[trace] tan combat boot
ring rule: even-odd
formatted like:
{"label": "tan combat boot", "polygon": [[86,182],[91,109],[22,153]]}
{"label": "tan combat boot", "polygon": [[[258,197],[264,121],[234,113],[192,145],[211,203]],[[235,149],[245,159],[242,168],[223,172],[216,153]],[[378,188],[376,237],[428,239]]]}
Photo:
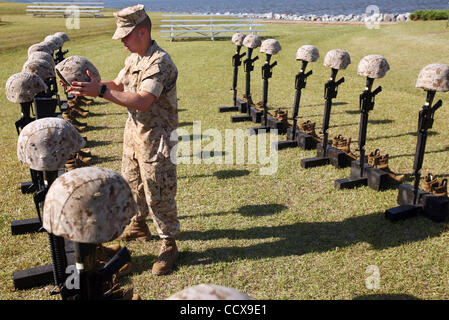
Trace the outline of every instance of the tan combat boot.
{"label": "tan combat boot", "polygon": [[381,150],[377,149],[375,151],[370,153],[368,156],[368,164],[372,166],[373,167],[377,167],[379,163],[379,160],[381,156],[380,151]]}
{"label": "tan combat boot", "polygon": [[70,171],[79,168],[87,166],[87,164],[79,159],[80,158],[76,157],[68,160],[65,165],[65,169],[66,167],[67,171]]}
{"label": "tan combat boot", "polygon": [[422,184],[422,190],[426,191],[424,192],[432,193],[433,188],[437,186],[438,186],[438,180],[435,178],[434,177],[432,173],[428,173],[424,180]]}
{"label": "tan combat boot", "polygon": [[87,127],[87,124],[78,122],[74,117],[72,117],[70,110],[68,110],[63,112],[62,113],[62,118],[67,121],[71,123],[79,132],[83,132]]}
{"label": "tan combat boot", "polygon": [[120,249],[121,251],[121,246],[118,244],[114,244],[106,246],[102,245],[103,244],[98,244],[96,250],[96,258],[98,263],[105,265]]}
{"label": "tan combat boot", "polygon": [[94,99],[90,99],[84,96],[80,96],[79,98],[80,103],[87,105],[89,105],[93,103],[94,101]]}
{"label": "tan combat boot", "polygon": [[438,181],[438,184],[433,186],[432,191],[433,195],[443,197],[447,197],[447,179],[443,179],[442,181]]}
{"label": "tan combat boot", "polygon": [[243,101],[248,103],[250,105],[248,106],[253,106],[254,104],[252,100],[252,97],[251,96],[247,97],[244,93],[243,97]]}
{"label": "tan combat boot", "polygon": [[375,160],[375,167],[380,170],[387,172],[390,177],[396,181],[400,183],[404,181],[405,179],[405,175],[403,174],[398,174],[394,172],[390,169],[388,164],[389,158],[389,154],[384,155],[380,155],[380,151],[379,153]]}
{"label": "tan combat boot", "polygon": [[177,259],[179,254],[175,239],[162,239],[163,243],[158,256],[157,261],[153,264],[152,273],[154,275],[164,275],[169,273],[172,271],[174,264]]}
{"label": "tan combat boot", "polygon": [[72,106],[74,107],[70,107],[70,111],[72,116],[75,117],[79,117],[86,118],[88,116],[89,112],[85,110],[83,110],[77,106]]}
{"label": "tan combat boot", "polygon": [[85,152],[85,151],[80,150],[78,153],[78,154],[81,158],[81,160],[87,163],[91,161],[92,159],[92,155],[90,151]]}
{"label": "tan combat boot", "polygon": [[277,119],[285,124],[288,124],[288,111],[286,110],[281,110],[280,107],[277,111],[276,119],[277,117]]}
{"label": "tan combat boot", "polygon": [[[122,249],[119,244],[114,244],[106,246],[99,244],[96,249],[96,256],[97,268],[102,268],[114,257],[116,253]],[[132,263],[128,262],[118,270],[116,274],[117,278],[122,277],[131,273],[132,269]]]}
{"label": "tan combat boot", "polygon": [[[68,163],[75,163],[80,161],[81,162],[80,164],[88,165],[92,160],[90,153],[82,153],[81,151],[71,155],[67,162]],[[85,154],[85,156],[82,155]],[[78,160],[75,160],[76,159]]]}
{"label": "tan combat boot", "polygon": [[73,97],[71,100],[70,98],[67,102],[67,105],[70,107],[72,107],[78,104],[78,96]]}
{"label": "tan combat boot", "polygon": [[115,283],[109,290],[104,293],[104,294],[108,299],[109,300],[141,300],[140,296],[139,295],[134,293],[134,288],[132,287],[127,287],[125,288],[121,287],[119,283]]}
{"label": "tan combat boot", "polygon": [[332,141],[332,147],[336,149],[338,149],[342,146],[341,145],[342,136],[340,135],[337,136],[336,135]]}
{"label": "tan combat boot", "polygon": [[315,123],[313,123],[309,120],[308,120],[305,122],[300,124],[299,126],[301,130],[302,131],[306,134],[314,136],[316,136],[315,131]]}
{"label": "tan combat boot", "polygon": [[138,240],[144,240],[148,241],[152,240],[152,236],[147,224],[144,220],[140,221],[138,221],[132,220],[128,226],[126,226],[126,227],[122,234],[118,239],[119,240],[127,241]]}

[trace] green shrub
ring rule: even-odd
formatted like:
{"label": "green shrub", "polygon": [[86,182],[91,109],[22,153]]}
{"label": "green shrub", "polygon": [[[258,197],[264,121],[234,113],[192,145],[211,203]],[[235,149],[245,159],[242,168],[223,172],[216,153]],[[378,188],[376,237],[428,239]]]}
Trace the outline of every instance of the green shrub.
{"label": "green shrub", "polygon": [[419,10],[417,11],[416,11],[410,15],[411,20],[445,20],[449,18],[449,10]]}

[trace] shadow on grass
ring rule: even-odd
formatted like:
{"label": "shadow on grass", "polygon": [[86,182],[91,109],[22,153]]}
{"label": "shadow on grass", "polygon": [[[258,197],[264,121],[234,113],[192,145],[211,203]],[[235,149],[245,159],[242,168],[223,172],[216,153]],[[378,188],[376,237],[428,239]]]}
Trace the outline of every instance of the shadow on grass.
{"label": "shadow on grass", "polygon": [[346,124],[342,124],[334,125],[329,126],[329,128],[333,128],[346,127],[352,126],[359,125],[359,123],[350,123]]}
{"label": "shadow on grass", "polygon": [[195,135],[191,134],[188,136],[178,136],[178,141],[185,141],[198,140],[202,140],[204,138],[210,138],[210,136],[202,134],[203,135]]}
{"label": "shadow on grass", "polygon": [[203,264],[244,259],[253,259],[253,260],[294,255],[298,256],[314,252],[325,252],[333,250],[337,247],[344,248],[358,243],[367,242],[376,250],[382,250],[439,236],[448,228],[446,223],[435,223],[422,217],[409,220],[392,223],[385,219],[383,211],[363,216],[349,218],[340,222],[303,222],[287,225],[270,227],[264,226],[240,230],[228,229],[200,231],[189,231],[181,232],[179,240],[194,240],[205,241],[221,239],[240,240],[281,238],[281,240],[247,246],[235,246],[211,248],[203,252],[183,252],[181,263],[187,265]]}
{"label": "shadow on grass", "polygon": [[88,140],[87,144],[86,145],[87,148],[94,148],[94,147],[110,145],[113,142],[109,141],[102,141],[92,140]]}
{"label": "shadow on grass", "polygon": [[228,154],[227,152],[223,151],[215,151],[211,150],[213,151],[202,151],[202,152],[195,155],[196,158],[203,159],[208,159],[216,157],[222,157]]}
{"label": "shadow on grass", "polygon": [[180,122],[178,125],[178,127],[191,126],[193,125],[193,122]]}
{"label": "shadow on grass", "polygon": [[[317,107],[322,106],[323,108],[325,104],[324,100],[323,103],[315,104],[301,105],[300,104],[299,109],[309,107]],[[350,104],[346,102],[335,102],[331,105],[334,106],[338,106]],[[288,108],[291,109],[291,108],[292,107]],[[333,112],[332,114],[334,114]]]}
{"label": "shadow on grass", "polygon": [[374,125],[385,124],[389,124],[395,122],[394,120],[387,119],[383,119],[381,120],[369,120],[368,123]]}
{"label": "shadow on grass", "polygon": [[95,101],[92,102],[92,103],[88,105],[84,104],[81,105],[81,107],[90,106],[88,107],[93,106],[100,106],[108,104],[108,102],[100,101],[101,102]]}
{"label": "shadow on grass", "polygon": [[[262,216],[270,216],[278,213],[289,208],[284,205],[278,204],[265,204],[263,205],[250,205],[244,206],[235,211],[224,211],[215,213],[205,214],[201,214],[201,217],[219,216],[237,213],[243,216],[253,217]],[[182,217],[183,219],[192,217]]]}
{"label": "shadow on grass", "polygon": [[406,294],[370,294],[368,295],[363,295],[354,297],[353,300],[422,300],[414,296]]}
{"label": "shadow on grass", "polygon": [[[367,138],[367,141],[370,141],[383,139],[396,138],[406,136],[416,136],[419,134],[416,132],[406,132],[408,133],[404,133],[395,135],[389,135],[381,136],[374,138]],[[432,131],[428,131],[428,136],[434,136],[439,134],[438,132]]]}
{"label": "shadow on grass", "polygon": [[[449,146],[443,149],[432,151],[428,151],[424,152],[427,154],[442,153],[449,151]],[[413,157],[416,155],[414,154],[401,154],[403,155],[398,155],[390,156],[389,159],[404,157]]]}
{"label": "shadow on grass", "polygon": [[108,129],[112,129],[116,128],[114,129],[125,128],[123,127],[113,127],[101,126],[97,126],[87,125],[87,126],[84,132],[82,133],[87,132],[95,131],[99,130],[97,131]]}
{"label": "shadow on grass", "polygon": [[212,175],[202,175],[184,176],[178,177],[178,179],[187,178],[199,178],[216,177],[219,179],[227,179],[239,177],[246,176],[250,174],[250,171],[246,170],[222,170],[214,172]]}
{"label": "shadow on grass", "polygon": [[101,157],[93,156],[93,160],[92,164],[95,165],[102,164],[110,162],[119,161],[121,161],[121,158],[117,156],[111,156]]}
{"label": "shadow on grass", "polygon": [[89,112],[89,114],[87,118],[92,117],[106,116],[115,115],[123,115],[123,113],[97,113]]}
{"label": "shadow on grass", "polygon": [[[298,118],[316,117],[321,117],[324,115],[322,114],[311,114],[313,115],[298,116]],[[333,117],[335,115],[342,114],[345,112],[332,112]]]}

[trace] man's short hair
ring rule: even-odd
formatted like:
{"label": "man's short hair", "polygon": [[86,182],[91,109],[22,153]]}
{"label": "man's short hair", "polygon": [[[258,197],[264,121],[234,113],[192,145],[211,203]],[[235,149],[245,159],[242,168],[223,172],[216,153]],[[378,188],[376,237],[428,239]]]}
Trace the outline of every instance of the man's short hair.
{"label": "man's short hair", "polygon": [[136,27],[140,29],[143,28],[147,29],[150,35],[151,35],[152,24],[151,20],[148,15],[147,16],[143,21],[139,23]]}

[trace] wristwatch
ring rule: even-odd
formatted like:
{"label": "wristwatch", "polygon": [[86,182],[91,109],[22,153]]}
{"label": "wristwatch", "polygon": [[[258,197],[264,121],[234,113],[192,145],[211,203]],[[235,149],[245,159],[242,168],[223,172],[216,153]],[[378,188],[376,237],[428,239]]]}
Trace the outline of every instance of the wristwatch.
{"label": "wristwatch", "polygon": [[98,96],[102,98],[103,98],[103,96],[105,93],[107,89],[107,86],[103,84],[101,87],[100,91]]}

